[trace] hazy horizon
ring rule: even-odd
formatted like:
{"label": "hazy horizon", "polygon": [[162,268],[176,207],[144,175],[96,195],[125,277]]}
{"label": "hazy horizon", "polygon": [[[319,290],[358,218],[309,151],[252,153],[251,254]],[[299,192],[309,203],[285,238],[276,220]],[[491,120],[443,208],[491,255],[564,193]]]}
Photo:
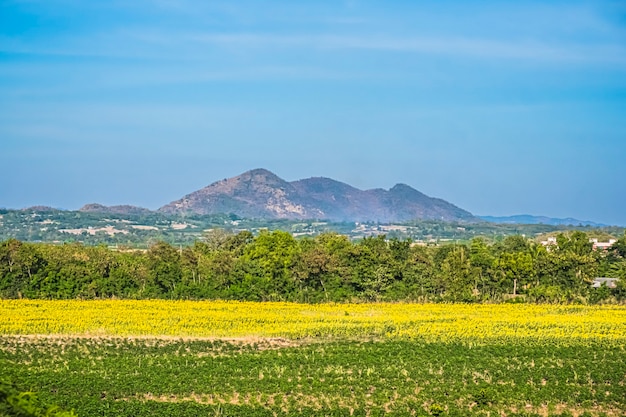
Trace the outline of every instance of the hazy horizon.
{"label": "hazy horizon", "polygon": [[0,182],[0,207],[17,208],[41,205],[74,210],[90,202],[111,205],[130,204],[155,209],[218,180],[263,167],[288,181],[317,176],[329,177],[363,189],[391,187],[402,182],[430,196],[446,200],[477,215],[503,216],[525,214],[625,225],[626,163],[626,6],[618,1],[496,2],[457,1],[380,3],[364,1],[326,2],[201,2],[182,0],[83,2],[72,0],[10,0],[0,4],[0,162],[6,171]]}

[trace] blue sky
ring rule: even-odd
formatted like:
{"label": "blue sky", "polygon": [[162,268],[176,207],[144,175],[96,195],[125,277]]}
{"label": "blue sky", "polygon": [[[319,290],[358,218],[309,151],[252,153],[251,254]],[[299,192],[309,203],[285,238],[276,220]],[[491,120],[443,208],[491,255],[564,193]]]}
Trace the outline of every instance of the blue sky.
{"label": "blue sky", "polygon": [[334,178],[361,188],[388,188],[401,182],[478,214],[503,215],[526,213],[626,225],[626,6],[625,2],[530,1],[310,1],[290,2],[154,0],[0,0],[0,163],[5,172],[0,178],[0,207],[18,208],[39,204],[75,210],[86,203],[133,204],[154,209],[217,180],[263,166],[289,181],[318,175]]}

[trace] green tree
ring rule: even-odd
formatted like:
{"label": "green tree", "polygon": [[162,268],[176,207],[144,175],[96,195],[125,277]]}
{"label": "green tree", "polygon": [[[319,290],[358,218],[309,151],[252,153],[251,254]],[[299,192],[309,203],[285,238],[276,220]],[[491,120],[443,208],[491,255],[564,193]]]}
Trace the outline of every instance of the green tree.
{"label": "green tree", "polygon": [[181,261],[181,256],[178,250],[166,242],[160,241],[148,249],[147,256],[147,263],[149,274],[149,284],[146,290],[149,296],[159,296],[172,297],[177,285],[181,283],[182,278]]}
{"label": "green tree", "polygon": [[626,231],[625,231],[623,236],[620,238],[611,246],[610,251],[612,253],[618,257],[624,259],[626,259]]}
{"label": "green tree", "polygon": [[470,260],[468,248],[464,245],[454,245],[452,249],[447,254],[441,265],[442,278],[446,297],[453,301],[462,301],[466,302],[475,300],[476,293],[473,291],[476,286],[475,275],[472,270]]}
{"label": "green tree", "polygon": [[502,278],[500,282],[503,290],[511,293],[515,295],[519,293],[519,290],[529,286],[532,282],[535,275],[535,270],[531,254],[526,252],[511,252],[513,253],[504,252],[495,260],[495,267]]}
{"label": "green tree", "polygon": [[575,231],[568,235],[561,233],[557,236],[557,250],[563,252],[569,252],[581,256],[583,256],[591,254],[593,249],[593,243],[589,239],[586,233],[579,231]]}
{"label": "green tree", "polygon": [[35,274],[45,267],[45,261],[37,249],[39,247],[33,244],[24,243],[14,239],[10,239],[0,245],[0,294],[6,297],[13,298],[21,298],[24,293],[29,287],[34,279]]}
{"label": "green tree", "polygon": [[425,301],[431,297],[436,293],[435,284],[435,270],[433,260],[433,249],[423,246],[411,245],[409,256],[403,267],[402,280],[394,283],[392,290],[395,294],[395,299],[408,299]]}
{"label": "green tree", "polygon": [[140,252],[132,251],[116,253],[116,266],[111,270],[109,279],[114,289],[114,295],[123,298],[138,298],[143,297],[146,292],[146,288],[150,280],[146,256]]}
{"label": "green tree", "polygon": [[511,253],[526,252],[529,250],[530,244],[528,240],[524,236],[518,235],[514,235],[510,236],[507,236],[503,241],[499,242],[495,245],[494,251],[497,253]]}
{"label": "green tree", "polygon": [[334,233],[324,233],[312,239],[304,239],[300,241],[300,254],[294,266],[294,272],[302,301],[341,301],[355,295],[351,285],[352,275],[352,269],[351,264],[354,259],[354,246],[345,235]]}
{"label": "green tree", "polygon": [[294,281],[292,274],[292,267],[299,251],[298,244],[291,234],[281,231],[262,231],[251,243],[245,247],[244,254],[239,260],[243,267],[248,285],[255,288],[251,295],[262,300],[277,300],[286,299],[285,295],[293,291]]}
{"label": "green tree", "polygon": [[485,298],[491,297],[495,296],[498,291],[493,287],[488,284],[492,281],[491,277],[494,272],[493,270],[495,261],[495,258],[491,250],[483,238],[474,238],[470,244],[470,252],[469,254],[471,267],[476,278],[475,292]]}

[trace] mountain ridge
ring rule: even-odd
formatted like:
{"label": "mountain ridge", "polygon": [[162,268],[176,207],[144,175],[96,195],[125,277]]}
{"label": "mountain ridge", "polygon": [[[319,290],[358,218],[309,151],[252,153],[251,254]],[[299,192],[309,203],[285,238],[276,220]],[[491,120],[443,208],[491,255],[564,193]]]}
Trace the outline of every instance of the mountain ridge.
{"label": "mountain ridge", "polygon": [[[146,215],[151,213],[176,214],[233,214],[239,217],[273,220],[278,219],[349,221],[368,221],[386,223],[419,220],[434,220],[470,222],[486,222],[500,224],[542,224],[554,226],[575,226],[608,227],[609,224],[572,218],[558,218],[526,214],[506,216],[474,215],[442,199],[428,196],[406,184],[399,183],[387,190],[380,188],[364,190],[331,178],[320,176],[288,182],[266,169],[257,168],[232,178],[219,180],[155,210],[131,205],[116,205],[108,206],[97,203],[86,204],[77,210],[69,210],[87,213],[98,213],[120,215]],[[69,211],[44,205],[36,205],[15,210],[38,212]],[[197,210],[196,204],[201,204],[201,209]],[[10,210],[0,206],[0,210]],[[217,186],[219,193],[214,192]]]}
{"label": "mountain ridge", "polygon": [[119,205],[107,206],[97,203],[89,203],[78,209],[79,212],[92,213],[104,213],[108,214],[129,215],[138,215],[151,213],[152,211],[146,208],[130,205]]}
{"label": "mountain ridge", "polygon": [[560,225],[569,226],[567,225],[575,226],[579,225],[597,227],[604,227],[608,225],[591,221],[581,220],[569,217],[567,218],[558,218],[543,216],[524,214],[519,215],[503,216],[478,216],[479,218],[491,223],[510,224],[542,224],[559,226]]}
{"label": "mountain ridge", "polygon": [[257,168],[234,177],[214,182],[203,188],[159,208],[159,212],[170,214],[190,213],[203,214],[232,213],[242,217],[270,218],[275,219],[321,219],[337,221],[377,221],[381,222],[404,221],[423,219],[470,222],[479,220],[469,212],[442,199],[432,198],[405,184],[397,184],[388,190],[380,189],[361,190],[348,184],[327,177],[314,177],[288,182],[267,169]]}

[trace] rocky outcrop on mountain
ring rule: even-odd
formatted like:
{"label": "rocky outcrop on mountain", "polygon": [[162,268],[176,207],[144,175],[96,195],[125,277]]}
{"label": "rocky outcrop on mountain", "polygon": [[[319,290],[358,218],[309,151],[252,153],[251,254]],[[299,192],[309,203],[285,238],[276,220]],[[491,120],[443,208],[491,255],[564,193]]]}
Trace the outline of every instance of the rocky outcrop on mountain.
{"label": "rocky outcrop on mountain", "polygon": [[226,213],[233,213],[241,217],[256,218],[286,218],[290,219],[305,218],[320,218],[325,215],[322,211],[307,203],[307,199],[302,197],[292,184],[264,169],[256,169],[232,178],[218,181],[202,189],[192,193],[159,209],[159,211],[170,214],[181,213],[209,214]]}
{"label": "rocky outcrop on mountain", "polygon": [[444,200],[430,197],[405,184],[399,184],[388,190],[381,189],[361,190],[333,179],[320,177],[287,182],[266,169],[256,169],[232,178],[218,181],[160,208],[160,212],[171,214],[181,214],[185,213],[204,214],[233,213],[240,217],[278,219],[323,219],[335,221],[376,221],[383,222],[406,221],[417,219],[432,219],[450,221],[476,221],[472,214]]}

